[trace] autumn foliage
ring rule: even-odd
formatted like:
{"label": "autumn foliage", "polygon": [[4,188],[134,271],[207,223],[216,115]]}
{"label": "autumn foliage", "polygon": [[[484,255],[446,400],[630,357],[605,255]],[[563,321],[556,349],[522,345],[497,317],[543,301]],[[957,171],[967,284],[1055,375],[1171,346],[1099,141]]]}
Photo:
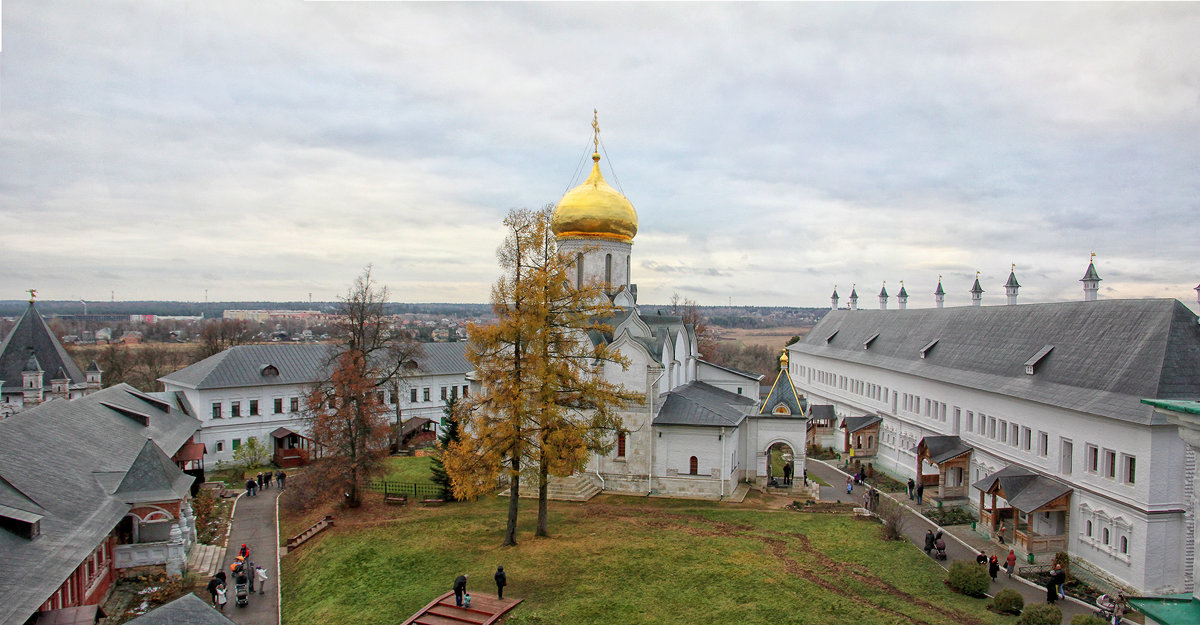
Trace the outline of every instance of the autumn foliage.
{"label": "autumn foliage", "polygon": [[628,366],[625,360],[605,343],[591,338],[612,330],[603,321],[618,312],[599,284],[572,286],[574,260],[559,254],[550,226],[551,208],[537,211],[511,211],[504,222],[508,235],[498,254],[504,273],[492,289],[492,303],[498,322],[489,326],[470,325],[467,357],[475,369],[482,390],[463,404],[463,414],[470,416],[461,439],[446,448],[443,461],[457,499],[471,499],[494,491],[500,478],[508,479],[510,500],[505,544],[514,544],[519,494],[522,480],[539,488],[538,535],[547,534],[546,492],[550,476],[566,476],[583,469],[591,453],[607,451],[621,422],[617,409],[627,403],[641,400],[641,396],[603,379],[602,366]]}

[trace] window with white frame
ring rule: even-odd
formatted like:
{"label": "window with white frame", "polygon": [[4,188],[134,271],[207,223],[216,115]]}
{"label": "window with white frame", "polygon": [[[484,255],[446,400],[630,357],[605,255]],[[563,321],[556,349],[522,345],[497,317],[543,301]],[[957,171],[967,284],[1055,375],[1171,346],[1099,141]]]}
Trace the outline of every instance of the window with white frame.
{"label": "window with white frame", "polygon": [[1008,427],[1008,423],[1004,420],[999,420],[998,424],[999,440],[1002,444],[1007,441]]}
{"label": "window with white frame", "polygon": [[1070,439],[1061,439],[1060,450],[1060,472],[1064,475],[1071,475],[1073,466],[1073,444]]}
{"label": "window with white frame", "polygon": [[1085,448],[1085,467],[1088,472],[1095,473],[1099,472],[1099,450],[1097,446],[1088,443]]}
{"label": "window with white frame", "polygon": [[989,438],[995,439],[996,435],[996,419],[993,417],[988,417],[988,434]]}
{"label": "window with white frame", "polygon": [[1021,446],[1023,450],[1030,451],[1032,447],[1032,430],[1028,427],[1022,427],[1021,434]]}
{"label": "window with white frame", "polygon": [[1110,449],[1103,449],[1103,475],[1110,479],[1115,479],[1117,475],[1117,456],[1115,451]]}
{"label": "window with white frame", "polygon": [[973,411],[966,411],[966,431],[974,433],[975,431],[975,420]]}
{"label": "window with white frame", "polygon": [[1136,472],[1136,459],[1134,456],[1126,454],[1122,454],[1122,481],[1126,484],[1131,485],[1135,484]]}
{"label": "window with white frame", "polygon": [[1038,454],[1043,457],[1048,456],[1048,433],[1039,430],[1038,435]]}

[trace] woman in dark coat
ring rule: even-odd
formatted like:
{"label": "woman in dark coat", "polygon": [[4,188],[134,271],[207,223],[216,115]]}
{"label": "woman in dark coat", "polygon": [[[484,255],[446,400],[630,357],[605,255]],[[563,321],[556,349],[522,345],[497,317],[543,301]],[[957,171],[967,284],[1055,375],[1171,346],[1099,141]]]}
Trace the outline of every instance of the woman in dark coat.
{"label": "woman in dark coat", "polygon": [[988,571],[993,583],[994,581],[995,583],[1000,567],[998,559],[995,555],[992,555],[989,560]]}
{"label": "woman in dark coat", "polygon": [[497,570],[494,577],[497,588],[497,596],[500,600],[503,598],[503,591],[506,584],[506,575],[502,566],[498,566]]}
{"label": "woman in dark coat", "polygon": [[1061,584],[1065,583],[1065,574],[1061,569],[1061,565],[1055,565],[1055,569],[1051,573],[1050,578],[1047,584],[1047,598],[1046,602],[1049,604],[1055,604],[1059,597],[1059,588]]}

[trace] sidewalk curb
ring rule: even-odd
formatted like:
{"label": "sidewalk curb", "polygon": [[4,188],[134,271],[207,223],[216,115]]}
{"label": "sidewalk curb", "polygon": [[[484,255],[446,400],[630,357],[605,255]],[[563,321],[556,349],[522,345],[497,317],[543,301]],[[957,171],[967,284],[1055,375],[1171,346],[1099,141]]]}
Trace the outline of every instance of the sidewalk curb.
{"label": "sidewalk curb", "polygon": [[[924,515],[918,510],[886,493],[879,491],[881,495],[895,502],[926,522],[941,530],[941,526]],[[1046,588],[1019,576],[1013,576],[1010,578],[1045,593]],[[1090,610],[1094,610],[1096,606],[1068,595],[1063,600],[1072,602]],[[817,462],[849,478],[850,474],[846,473],[836,466],[832,465],[825,461],[813,458],[805,459]],[[975,551],[974,547],[953,534],[946,532],[944,533],[970,551]],[[941,567],[948,570],[948,566]],[[915,543],[908,541],[916,547]],[[993,595],[987,594],[988,598]]]}
{"label": "sidewalk curb", "polygon": [[279,500],[282,490],[278,489],[275,494],[274,501],[275,546],[276,556],[276,564],[275,573],[277,582],[276,585],[277,607],[277,625],[281,625],[282,621],[281,601],[282,593],[281,558],[279,540],[280,536],[279,513]]}
{"label": "sidewalk curb", "polygon": [[[225,536],[226,550],[227,552],[229,548],[229,539],[232,529],[233,521],[236,511],[237,504],[245,493],[243,490],[235,497],[229,513],[229,522],[228,522]],[[222,556],[222,565],[218,570],[222,569],[224,565],[224,560]]]}

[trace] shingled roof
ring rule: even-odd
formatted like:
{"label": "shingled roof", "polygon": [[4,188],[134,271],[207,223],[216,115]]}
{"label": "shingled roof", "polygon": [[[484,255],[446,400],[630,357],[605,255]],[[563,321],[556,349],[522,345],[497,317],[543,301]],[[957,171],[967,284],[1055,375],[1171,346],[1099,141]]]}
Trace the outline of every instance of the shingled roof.
{"label": "shingled roof", "polygon": [[767,397],[762,403],[759,413],[765,415],[771,415],[779,404],[786,406],[790,416],[804,418],[807,402],[800,397],[794,386],[789,373],[786,367],[781,367]]}
{"label": "shingled roof", "polygon": [[232,621],[214,608],[208,602],[192,593],[188,593],[179,598],[152,610],[143,615],[127,621],[125,625],[235,625]]}
{"label": "shingled roof", "polygon": [[[805,338],[789,347],[792,352],[856,363],[1106,417],[1143,424],[1165,423],[1165,417],[1155,415],[1153,409],[1140,403],[1141,398],[1176,399],[1200,397],[1200,332],[1195,314],[1175,299],[1149,299],[1141,300],[1104,300],[1005,306],[887,311],[830,311]],[[1039,362],[1033,375],[1026,373],[1025,362],[1049,345],[1054,349]],[[937,347],[921,358],[921,349],[937,339]],[[863,341],[878,333],[869,350],[862,350]],[[823,339],[837,333],[828,343]]]}
{"label": "shingled roof", "polygon": [[4,381],[3,388],[4,392],[20,392],[23,386],[22,371],[32,356],[36,356],[39,366],[46,374],[43,378],[44,387],[49,388],[52,375],[61,367],[73,384],[82,384],[86,382],[85,375],[70,357],[61,343],[31,301],[23,314],[0,346],[0,380]]}
{"label": "shingled roof", "polygon": [[0,504],[40,518],[40,535],[32,540],[0,528],[0,624],[23,623],[50,596],[129,511],[132,502],[161,494],[165,500],[181,497],[192,478],[182,473],[168,458],[198,431],[201,422],[123,384],[70,401],[61,400],[45,403],[0,421]]}
{"label": "shingled roof", "polygon": [[[313,343],[293,344],[281,343],[234,346],[183,369],[159,378],[164,382],[187,388],[204,389],[314,383],[323,378],[332,353],[330,345]],[[415,357],[418,373],[430,375],[467,373],[473,369],[465,357],[467,342],[421,344],[421,354]]]}
{"label": "shingled roof", "polygon": [[752,411],[757,402],[753,399],[724,390],[701,381],[694,381],[667,392],[652,425],[686,425],[710,427],[734,427],[741,423]]}

